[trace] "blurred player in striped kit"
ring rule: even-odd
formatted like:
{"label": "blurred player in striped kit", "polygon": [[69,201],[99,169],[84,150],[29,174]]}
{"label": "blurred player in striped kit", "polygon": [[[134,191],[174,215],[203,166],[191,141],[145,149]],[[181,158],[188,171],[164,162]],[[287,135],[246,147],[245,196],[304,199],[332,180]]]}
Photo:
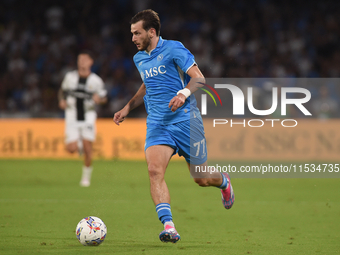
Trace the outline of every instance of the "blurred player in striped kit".
{"label": "blurred player in striped kit", "polygon": [[66,150],[71,153],[78,151],[80,154],[84,153],[84,162],[80,184],[81,186],[86,187],[90,186],[92,170],[92,155],[93,145],[96,135],[96,122],[97,114],[95,110],[96,104],[103,104],[107,102],[107,92],[104,87],[104,82],[99,76],[91,71],[94,60],[91,51],[82,51],[78,56],[77,62],[78,70],[71,71],[66,74],[62,82],[61,88],[58,93],[59,107],[65,111],[65,136]]}

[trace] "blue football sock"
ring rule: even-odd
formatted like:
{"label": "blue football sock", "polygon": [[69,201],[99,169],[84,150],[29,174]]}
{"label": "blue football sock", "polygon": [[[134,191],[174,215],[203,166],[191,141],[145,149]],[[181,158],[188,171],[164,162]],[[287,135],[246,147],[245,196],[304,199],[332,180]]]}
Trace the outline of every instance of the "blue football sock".
{"label": "blue football sock", "polygon": [[222,184],[217,188],[222,189],[226,189],[228,186],[228,180],[225,175],[224,176],[221,172],[222,180]]}
{"label": "blue football sock", "polygon": [[172,221],[172,217],[171,208],[169,203],[158,203],[160,204],[156,205],[156,210],[159,219],[162,223],[163,224],[168,221]]}

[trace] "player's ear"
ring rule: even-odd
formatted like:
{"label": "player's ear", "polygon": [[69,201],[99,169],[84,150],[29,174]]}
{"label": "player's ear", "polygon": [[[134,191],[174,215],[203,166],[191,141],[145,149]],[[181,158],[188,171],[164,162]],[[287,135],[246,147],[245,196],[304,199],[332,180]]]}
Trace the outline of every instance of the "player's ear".
{"label": "player's ear", "polygon": [[148,31],[150,37],[152,38],[156,36],[156,30],[154,28],[150,28]]}

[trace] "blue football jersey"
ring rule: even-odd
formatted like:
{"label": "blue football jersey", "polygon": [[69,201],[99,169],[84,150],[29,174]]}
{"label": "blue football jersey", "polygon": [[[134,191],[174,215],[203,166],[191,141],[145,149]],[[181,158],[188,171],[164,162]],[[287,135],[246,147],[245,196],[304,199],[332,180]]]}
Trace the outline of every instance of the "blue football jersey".
{"label": "blue football jersey", "polygon": [[135,55],[133,59],[136,66],[146,87],[146,94],[144,98],[145,107],[148,114],[147,123],[155,123],[165,125],[172,124],[186,120],[199,114],[195,97],[193,95],[186,100],[183,106],[172,112],[168,106],[171,99],[176,96],[178,91],[184,88],[190,80],[190,76],[186,73],[195,63],[194,57],[189,50],[185,48],[181,42],[170,40],[166,40],[159,36],[159,41],[156,48],[148,53],[145,51],[140,51]]}

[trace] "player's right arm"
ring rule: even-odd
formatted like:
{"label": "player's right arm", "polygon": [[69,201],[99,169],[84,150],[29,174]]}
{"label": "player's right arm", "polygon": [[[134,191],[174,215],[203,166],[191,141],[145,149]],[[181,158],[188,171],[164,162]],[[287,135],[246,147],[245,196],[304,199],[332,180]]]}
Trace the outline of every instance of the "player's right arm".
{"label": "player's right arm", "polygon": [[59,108],[62,108],[60,109],[65,110],[67,106],[67,103],[64,95],[65,95],[64,91],[60,88],[58,92],[58,94]]}
{"label": "player's right arm", "polygon": [[65,110],[67,108],[66,95],[65,91],[66,91],[68,81],[69,73],[67,73],[64,78],[62,82],[61,87],[58,92],[58,96],[59,108],[62,108],[60,109]]}
{"label": "player's right arm", "polygon": [[125,117],[129,114],[129,112],[137,107],[143,103],[143,97],[145,96],[146,92],[146,88],[144,83],[143,82],[141,86],[139,89],[130,101],[126,104],[124,108],[114,114],[113,120],[118,126],[120,122],[124,121]]}

